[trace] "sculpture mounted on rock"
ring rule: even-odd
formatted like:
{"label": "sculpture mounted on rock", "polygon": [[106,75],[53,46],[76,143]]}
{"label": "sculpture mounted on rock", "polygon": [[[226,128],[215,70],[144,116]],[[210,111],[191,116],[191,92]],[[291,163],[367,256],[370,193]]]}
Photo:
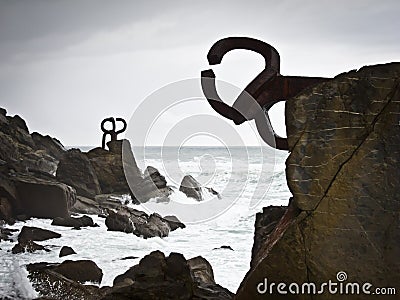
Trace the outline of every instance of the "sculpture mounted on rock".
{"label": "sculpture mounted on rock", "polygon": [[[244,37],[229,37],[217,41],[211,48],[208,53],[207,58],[210,65],[215,65],[220,64],[224,55],[233,50],[238,49],[250,50],[260,54],[265,58],[265,69],[251,82],[247,86],[238,97],[232,106],[227,105],[219,96],[216,88],[214,71],[210,69],[201,72],[201,83],[203,92],[212,108],[221,115],[233,121],[237,125],[250,120],[255,119],[257,128],[260,135],[266,143],[272,147],[282,150],[288,150],[288,146],[287,139],[281,137],[275,133],[270,123],[268,115],[268,110],[276,103],[293,97],[305,89],[316,84],[329,80],[329,78],[317,77],[289,76],[282,76],[280,73],[280,59],[279,54],[275,48],[266,43],[256,39]],[[255,101],[258,103],[252,103],[251,100]]]}
{"label": "sculpture mounted on rock", "polygon": [[[106,139],[107,135],[110,135],[111,139],[111,141],[116,141],[117,139],[117,135],[124,132],[126,130],[127,126],[127,125],[126,121],[122,118],[117,118],[109,117],[104,119],[101,123],[101,130],[103,131],[102,142],[102,148],[105,149],[106,143]],[[122,122],[123,126],[120,130],[116,130],[116,122]],[[106,130],[105,125],[109,121],[112,125],[112,129],[107,129]]]}

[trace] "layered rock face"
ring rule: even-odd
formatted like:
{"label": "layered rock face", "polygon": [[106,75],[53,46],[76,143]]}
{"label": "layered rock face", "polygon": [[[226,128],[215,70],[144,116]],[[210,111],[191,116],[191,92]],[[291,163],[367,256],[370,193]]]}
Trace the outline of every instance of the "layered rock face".
{"label": "layered rock face", "polygon": [[[286,102],[286,119],[288,140],[291,153],[287,161],[287,181],[294,198],[288,209],[273,231],[265,240],[252,263],[252,267],[239,288],[237,299],[338,299],[338,295],[333,295],[326,291],[318,295],[279,294],[275,287],[273,295],[257,293],[257,285],[266,278],[271,282],[297,283],[314,282],[318,290],[321,284],[328,281],[339,282],[336,277],[338,272],[346,272],[348,277],[344,282],[372,283],[371,293],[377,287],[394,287],[400,291],[400,177],[400,63],[367,67],[337,76],[332,80],[309,89]],[[360,295],[342,295],[343,299],[373,299],[373,296],[361,293]]]}

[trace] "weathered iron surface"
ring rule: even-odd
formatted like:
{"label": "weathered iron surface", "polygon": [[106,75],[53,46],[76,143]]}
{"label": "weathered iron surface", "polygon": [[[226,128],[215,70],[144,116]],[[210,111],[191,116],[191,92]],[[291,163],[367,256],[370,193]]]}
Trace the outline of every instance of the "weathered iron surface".
{"label": "weathered iron surface", "polygon": [[282,76],[280,73],[280,58],[279,54],[275,48],[268,44],[259,40],[245,37],[229,37],[218,41],[210,48],[207,58],[210,65],[220,64],[224,55],[230,51],[237,49],[251,50],[262,55],[265,60],[265,68],[254,80],[250,82],[241,94],[237,98],[232,106],[226,104],[219,96],[216,88],[215,79],[215,75],[212,69],[202,71],[201,76],[201,81],[203,92],[212,108],[221,115],[233,121],[237,125],[250,120],[255,119],[257,128],[261,136],[266,143],[275,148],[283,150],[288,150],[287,139],[281,137],[275,133],[271,125],[268,114],[268,110],[276,103],[290,98],[296,95],[303,90],[309,87],[328,80],[330,78],[316,77],[288,76]]}

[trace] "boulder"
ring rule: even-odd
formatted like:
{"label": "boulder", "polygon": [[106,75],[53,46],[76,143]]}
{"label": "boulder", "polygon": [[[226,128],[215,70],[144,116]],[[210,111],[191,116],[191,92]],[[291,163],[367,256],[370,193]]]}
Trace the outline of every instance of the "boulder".
{"label": "boulder", "polygon": [[60,238],[61,234],[48,230],[39,228],[37,227],[23,226],[20,233],[18,237],[18,241],[20,242],[35,241],[42,241],[55,238]]}
{"label": "boulder", "polygon": [[[141,178],[140,171],[137,165],[132,152],[130,149],[130,143],[126,140],[119,140],[117,141],[113,141],[108,143],[109,148],[114,150],[114,152],[101,149],[94,149],[88,152],[87,154],[98,178],[102,192],[106,194],[116,193],[121,194],[129,194],[130,192],[129,186],[126,180],[124,169],[124,163],[127,170],[129,169],[130,175],[133,180],[140,180]],[[131,155],[125,155],[123,162],[122,152],[117,149],[122,149],[123,143],[127,143],[127,151],[131,153]]]}
{"label": "boulder", "polygon": [[215,283],[212,269],[208,262],[201,257],[187,261],[182,254],[172,252],[167,258],[161,251],[154,251],[140,260],[139,264],[132,267],[123,274],[117,276],[114,280],[114,285],[111,291],[106,294],[103,299],[233,299],[233,294]]}
{"label": "boulder", "polygon": [[103,274],[102,270],[97,266],[97,264],[92,261],[88,260],[81,260],[75,261],[67,260],[52,268],[53,271],[58,273],[64,276],[77,282],[84,283],[84,282],[101,283],[102,278]]}
{"label": "boulder", "polygon": [[90,198],[94,198],[96,195],[101,193],[100,185],[95,171],[86,155],[82,153],[79,149],[71,149],[66,152],[62,156],[58,165],[56,176],[58,180],[71,186],[75,188],[78,195]]}
{"label": "boulder", "polygon": [[36,243],[30,240],[29,241],[19,242],[15,245],[14,246],[11,251],[14,254],[22,253],[27,252],[32,253],[39,250],[50,251],[43,246]]}
{"label": "boulder", "polygon": [[44,136],[37,132],[32,132],[31,136],[34,142],[36,151],[37,150],[42,150],[46,151],[49,155],[53,157],[57,160],[60,160],[66,150],[59,140],[53,138],[48,135]]}
{"label": "boulder", "polygon": [[[28,264],[27,269],[29,273],[28,277],[33,287],[43,299],[81,299],[96,300],[103,297],[107,288],[100,289],[99,287],[86,284],[84,285],[74,280],[67,277],[68,276],[82,279],[83,282],[88,280],[94,282],[101,280],[101,271],[93,262],[87,261],[80,261],[69,263],[66,260],[63,267],[58,267],[63,264],[38,263]],[[64,275],[58,272],[66,273]]]}
{"label": "boulder", "polygon": [[[327,82],[308,89],[286,102],[286,122],[290,155],[286,161],[288,185],[293,195],[293,199],[284,215],[261,247],[257,257],[238,290],[237,299],[265,299],[266,295],[259,295],[255,287],[267,277],[269,282],[297,283],[312,282],[319,286],[325,282],[336,281],[339,270],[346,272],[350,282],[370,282],[372,286],[400,288],[400,220],[399,216],[400,206],[400,142],[399,125],[400,103],[400,62],[390,64],[364,67],[357,71],[342,74]],[[273,295],[273,299],[299,299],[298,295]],[[326,294],[320,299],[336,299],[337,295]],[[361,299],[360,295],[346,295],[345,299]],[[302,295],[302,299],[313,299],[314,295]]]}
{"label": "boulder", "polygon": [[203,200],[202,189],[201,185],[193,176],[189,175],[185,175],[182,180],[180,186],[179,191],[183,192],[187,197],[193,198],[199,201]]}
{"label": "boulder", "polygon": [[69,209],[75,204],[76,198],[75,190],[65,184],[50,180],[46,180],[25,175],[20,175],[11,178],[15,186],[17,194],[17,200],[14,206],[14,211],[16,215],[20,214],[24,214],[31,217],[46,218],[65,217],[69,215]]}
{"label": "boulder", "polygon": [[133,224],[128,215],[117,213],[112,210],[108,210],[108,215],[105,221],[105,225],[106,225],[108,230],[111,231],[119,231],[127,233],[132,233],[134,229]]}
{"label": "boulder", "polygon": [[145,238],[145,239],[153,237],[166,237],[171,230],[170,223],[175,228],[184,228],[184,224],[180,222],[175,216],[169,216],[171,222],[163,218],[158,214],[154,213],[149,216],[145,213],[128,207],[120,207],[119,210],[108,210],[108,215],[105,221],[105,223],[109,231],[119,231],[127,233],[132,233],[137,236]]}
{"label": "boulder", "polygon": [[135,223],[134,229],[133,233],[138,236],[140,236],[146,239],[148,238],[155,237],[167,237],[170,231],[169,223],[163,219],[159,214],[153,213],[148,217],[146,222],[145,223],[139,222]]}
{"label": "boulder", "polygon": [[76,254],[76,253],[71,247],[67,246],[63,246],[60,251],[59,256],[60,257],[68,256],[69,255]]}
{"label": "boulder", "polygon": [[171,229],[171,231],[173,231],[179,228],[183,228],[182,229],[186,227],[176,216],[166,216],[162,218],[166,221]]}
{"label": "boulder", "polygon": [[145,179],[150,179],[155,185],[158,189],[162,189],[167,187],[167,182],[164,176],[160,174],[160,172],[155,168],[151,166],[148,166],[145,170],[143,175]]}
{"label": "boulder", "polygon": [[51,224],[52,225],[56,226],[75,227],[94,227],[94,223],[92,218],[88,216],[84,215],[86,216],[78,217],[79,218],[71,217],[60,217],[54,218]]}

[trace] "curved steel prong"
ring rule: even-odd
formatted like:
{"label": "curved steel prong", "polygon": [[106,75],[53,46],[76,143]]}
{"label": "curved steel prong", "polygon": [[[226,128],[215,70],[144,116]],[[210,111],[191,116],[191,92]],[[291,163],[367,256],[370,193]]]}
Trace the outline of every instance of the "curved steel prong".
{"label": "curved steel prong", "polygon": [[245,37],[230,37],[219,40],[215,43],[210,49],[207,56],[208,61],[210,65],[220,64],[224,55],[229,52],[237,49],[250,50],[260,54],[264,57],[265,61],[265,69],[271,69],[278,73],[280,72],[280,59],[279,54],[275,48],[267,43],[256,39]]}
{"label": "curved steel prong", "polygon": [[125,131],[127,127],[127,125],[126,121],[122,118],[116,118],[117,123],[118,122],[122,122],[123,124],[123,128],[117,131],[114,132],[117,134],[119,134]]}
{"label": "curved steel prong", "polygon": [[[109,133],[110,135],[112,140],[113,134],[115,131],[116,127],[115,120],[113,117],[109,117],[104,119],[103,119],[100,126],[102,131],[103,131],[102,142],[102,148],[105,149],[106,143],[106,137]],[[106,129],[105,127],[105,123],[107,122],[111,122],[112,124],[112,129]]]}
{"label": "curved steel prong", "polygon": [[244,118],[239,112],[230,106],[224,103],[222,99],[220,98],[216,89],[215,76],[214,72],[210,69],[211,70],[206,70],[201,72],[201,84],[203,93],[211,106],[215,111],[226,118],[232,120],[236,123]]}

